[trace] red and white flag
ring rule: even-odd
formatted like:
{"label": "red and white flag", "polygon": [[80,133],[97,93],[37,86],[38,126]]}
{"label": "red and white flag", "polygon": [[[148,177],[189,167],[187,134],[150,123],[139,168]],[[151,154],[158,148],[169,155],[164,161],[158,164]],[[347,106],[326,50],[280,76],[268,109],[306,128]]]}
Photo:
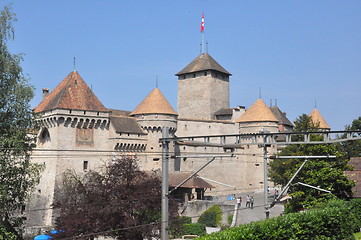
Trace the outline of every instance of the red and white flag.
{"label": "red and white flag", "polygon": [[202,15],[202,21],[200,27],[200,32],[204,31],[205,22],[204,19],[204,12]]}

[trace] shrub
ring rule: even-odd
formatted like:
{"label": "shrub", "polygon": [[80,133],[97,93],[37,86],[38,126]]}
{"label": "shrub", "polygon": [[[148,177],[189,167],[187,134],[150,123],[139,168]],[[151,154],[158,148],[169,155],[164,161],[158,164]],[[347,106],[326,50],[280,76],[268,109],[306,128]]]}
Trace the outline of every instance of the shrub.
{"label": "shrub", "polygon": [[204,224],[200,223],[189,223],[191,224],[187,224],[183,225],[183,230],[181,235],[193,235],[204,236],[206,233],[206,226]]}
{"label": "shrub", "polygon": [[229,225],[231,225],[233,220],[233,214],[228,214],[228,216],[226,217],[228,217],[227,221]]}
{"label": "shrub", "polygon": [[184,225],[193,223],[192,222],[191,217],[181,216],[182,217],[178,217],[175,221],[171,221],[170,224],[170,233],[172,237],[177,238],[182,236],[183,234],[184,236]]}
{"label": "shrub", "polygon": [[4,228],[0,225],[0,240],[16,240],[17,238],[13,233],[9,232]]}
{"label": "shrub", "polygon": [[355,201],[354,200],[349,202],[341,201],[332,201],[320,208],[310,210],[306,212],[294,213],[284,215],[279,217],[252,223],[229,229],[222,232],[212,234],[202,237],[203,240],[218,240],[225,239],[229,240],[256,239],[270,239],[274,240],[289,239],[354,239],[353,233],[360,222],[357,216],[360,216],[361,206],[361,200]]}
{"label": "shrub", "polygon": [[198,223],[201,223],[208,227],[216,227],[221,225],[222,216],[222,212],[219,205],[215,205],[213,206],[202,213],[198,220]]}

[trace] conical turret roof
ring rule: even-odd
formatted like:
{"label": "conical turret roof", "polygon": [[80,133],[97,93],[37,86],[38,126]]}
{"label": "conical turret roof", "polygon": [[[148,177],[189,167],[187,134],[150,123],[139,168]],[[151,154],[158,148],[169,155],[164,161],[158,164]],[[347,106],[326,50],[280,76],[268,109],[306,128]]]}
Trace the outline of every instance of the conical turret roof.
{"label": "conical turret roof", "polygon": [[330,127],[324,119],[320,113],[317,109],[314,109],[309,116],[313,122],[315,124],[319,124],[319,128],[322,129],[331,129]]}
{"label": "conical turret roof", "polygon": [[258,99],[249,109],[236,120],[236,122],[278,122],[278,120],[272,112],[268,107],[263,101],[262,99]]}
{"label": "conical turret roof", "polygon": [[70,109],[74,110],[95,111],[104,112],[108,111],[88,86],[79,74],[75,70],[67,75],[63,81],[52,91],[50,93],[38,106],[33,109],[34,113],[38,113],[54,109]]}
{"label": "conical turret roof", "polygon": [[159,88],[154,88],[151,92],[136,108],[130,115],[133,116],[133,115],[146,114],[161,114],[178,115],[166,99],[162,93]]}
{"label": "conical turret roof", "polygon": [[226,70],[216,61],[207,53],[204,53],[199,55],[190,63],[182,70],[176,74],[178,76],[183,74],[196,72],[208,70],[216,70],[216,71],[224,73],[228,75],[233,75]]}

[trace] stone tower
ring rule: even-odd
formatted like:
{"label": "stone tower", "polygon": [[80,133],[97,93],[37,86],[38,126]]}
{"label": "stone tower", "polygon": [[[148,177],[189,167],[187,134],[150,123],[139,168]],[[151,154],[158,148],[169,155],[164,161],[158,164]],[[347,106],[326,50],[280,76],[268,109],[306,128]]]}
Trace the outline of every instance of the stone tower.
{"label": "stone tower", "polygon": [[239,131],[242,135],[242,133],[257,133],[263,131],[274,132],[278,132],[278,124],[279,120],[277,118],[273,113],[263,101],[262,99],[258,99],[250,108],[246,110],[246,112],[237,119],[236,122],[239,123]]}
{"label": "stone tower", "polygon": [[229,108],[229,77],[231,74],[218,63],[207,53],[203,53],[198,56],[182,70],[175,75],[178,76],[178,113],[180,118],[199,119],[215,119],[215,114],[219,109]]}
{"label": "stone tower", "polygon": [[[32,155],[32,161],[36,163],[44,164],[45,167],[39,184],[36,188],[29,205],[28,206],[29,214],[27,222],[28,226],[50,226],[54,224],[54,217],[52,205],[57,193],[57,188],[60,184],[62,180],[62,174],[68,169],[73,169],[77,172],[81,172],[96,168],[103,160],[107,160],[109,155],[106,150],[109,150],[108,136],[109,116],[109,112],[98,99],[78,73],[75,71],[70,73],[56,88],[47,95],[39,105],[33,109],[37,117],[36,121],[40,127],[36,144],[37,146]],[[33,212],[32,209],[45,209]]]}
{"label": "stone tower", "polygon": [[[162,153],[161,143],[159,143],[159,139],[162,138],[162,127],[169,127],[169,133],[170,137],[174,137],[177,127],[177,120],[178,114],[174,110],[162,93],[159,88],[154,88],[151,92],[136,108],[130,115],[131,116],[135,117],[138,123],[141,127],[147,134],[147,141],[146,152],[148,152],[147,159],[143,159],[141,165],[144,170],[153,170],[161,168],[161,151]],[[170,151],[172,151],[174,147],[170,146]]]}

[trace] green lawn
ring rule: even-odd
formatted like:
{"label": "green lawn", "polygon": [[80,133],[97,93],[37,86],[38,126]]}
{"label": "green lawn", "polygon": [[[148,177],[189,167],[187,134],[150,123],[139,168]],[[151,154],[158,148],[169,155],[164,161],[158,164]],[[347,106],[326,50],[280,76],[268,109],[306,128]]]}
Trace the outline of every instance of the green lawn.
{"label": "green lawn", "polygon": [[361,232],[359,232],[357,233],[354,234],[356,240],[361,239]]}

